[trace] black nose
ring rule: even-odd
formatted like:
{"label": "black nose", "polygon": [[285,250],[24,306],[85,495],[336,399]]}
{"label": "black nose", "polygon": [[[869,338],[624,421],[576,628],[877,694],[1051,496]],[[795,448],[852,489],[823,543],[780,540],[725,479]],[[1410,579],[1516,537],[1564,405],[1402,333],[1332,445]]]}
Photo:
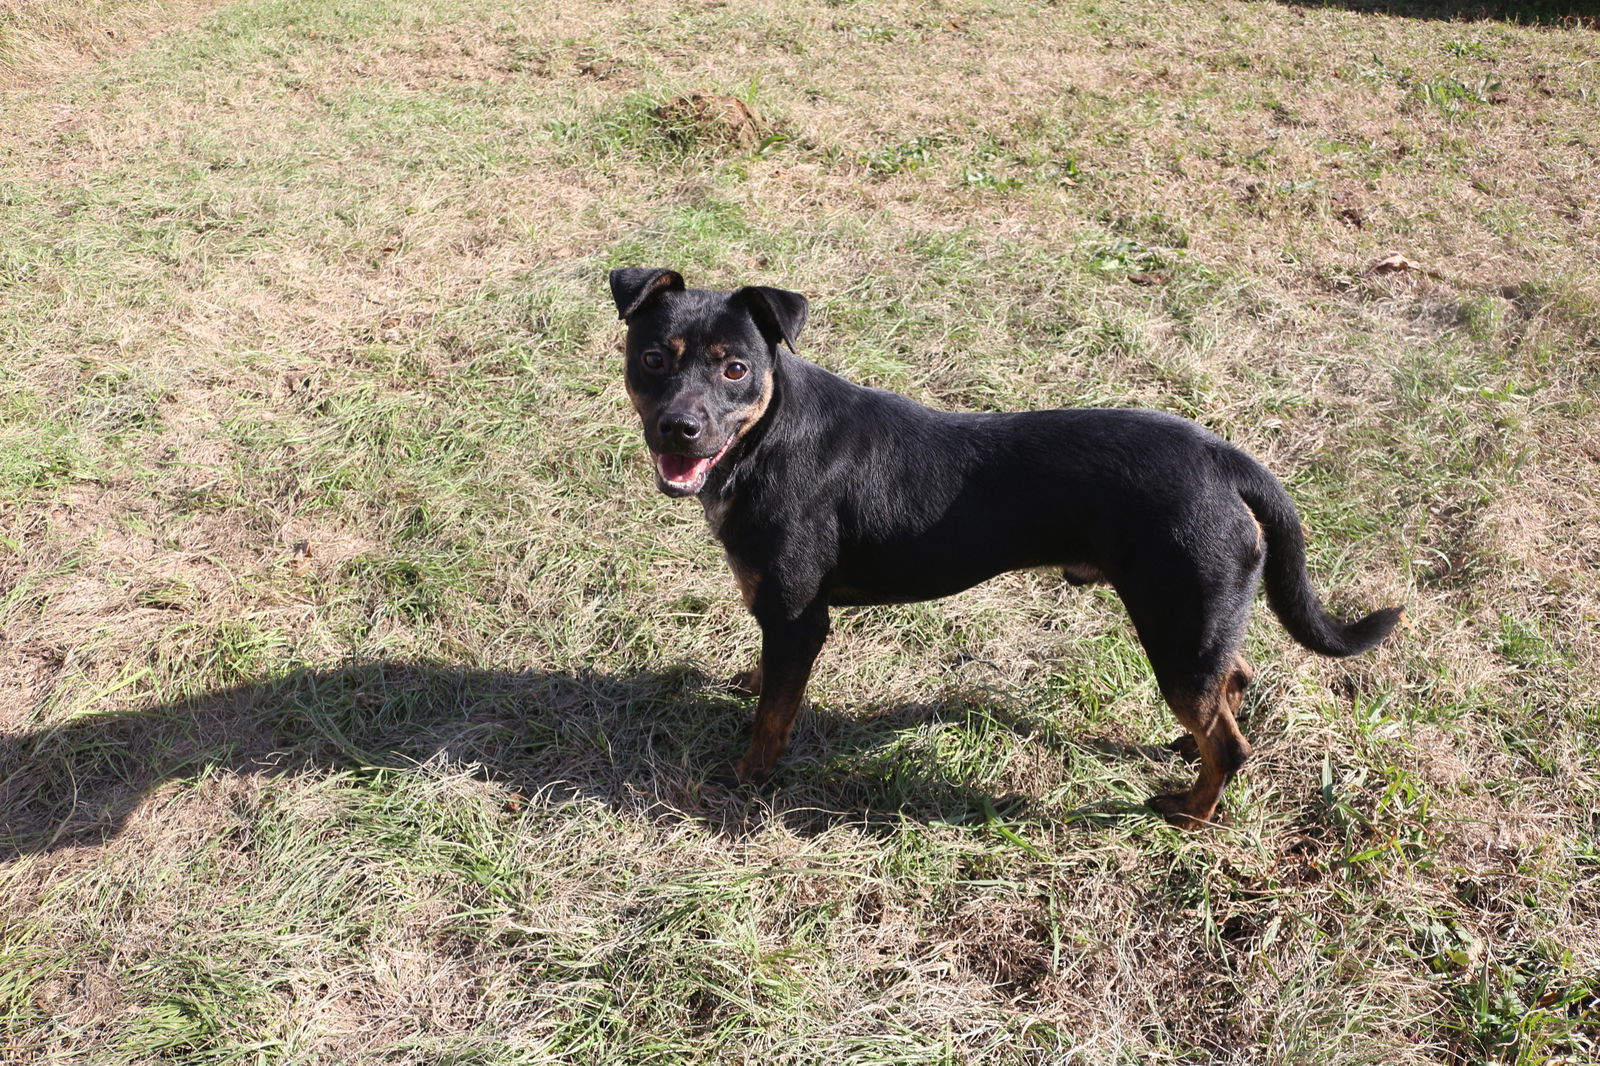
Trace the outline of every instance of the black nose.
{"label": "black nose", "polygon": [[700,420],[691,413],[682,411],[665,413],[660,420],[660,429],[664,436],[690,442],[699,436],[703,428]]}

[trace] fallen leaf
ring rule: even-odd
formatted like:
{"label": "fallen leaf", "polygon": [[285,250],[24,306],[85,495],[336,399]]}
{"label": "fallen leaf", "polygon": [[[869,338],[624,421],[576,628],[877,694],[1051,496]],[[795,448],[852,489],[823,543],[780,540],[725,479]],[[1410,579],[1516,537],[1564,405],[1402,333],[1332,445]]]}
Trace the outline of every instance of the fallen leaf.
{"label": "fallen leaf", "polygon": [[1374,263],[1370,268],[1372,272],[1382,274],[1418,269],[1418,265],[1399,253],[1393,253]]}
{"label": "fallen leaf", "polygon": [[1149,286],[1164,284],[1168,281],[1170,276],[1164,273],[1137,273],[1128,275],[1128,280],[1136,285]]}

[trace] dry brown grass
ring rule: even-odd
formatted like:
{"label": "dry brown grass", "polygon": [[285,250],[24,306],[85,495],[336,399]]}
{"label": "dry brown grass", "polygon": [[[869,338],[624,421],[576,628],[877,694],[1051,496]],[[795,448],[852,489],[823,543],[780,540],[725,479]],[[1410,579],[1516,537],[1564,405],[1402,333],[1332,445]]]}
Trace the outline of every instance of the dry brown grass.
{"label": "dry brown grass", "polygon": [[67,4],[51,0],[10,0],[0,12],[0,89],[16,89],[29,87],[96,63],[134,51],[154,37],[192,28],[208,13],[220,5],[218,0],[76,0]]}

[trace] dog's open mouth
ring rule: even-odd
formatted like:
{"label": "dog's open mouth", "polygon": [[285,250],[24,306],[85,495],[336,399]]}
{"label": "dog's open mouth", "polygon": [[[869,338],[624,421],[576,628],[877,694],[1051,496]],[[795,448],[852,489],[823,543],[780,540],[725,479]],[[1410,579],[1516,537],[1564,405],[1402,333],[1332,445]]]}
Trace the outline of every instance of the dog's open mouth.
{"label": "dog's open mouth", "polygon": [[660,486],[665,493],[676,496],[693,495],[702,488],[710,471],[730,448],[737,434],[733,433],[714,455],[707,457],[698,457],[676,454],[654,453]]}

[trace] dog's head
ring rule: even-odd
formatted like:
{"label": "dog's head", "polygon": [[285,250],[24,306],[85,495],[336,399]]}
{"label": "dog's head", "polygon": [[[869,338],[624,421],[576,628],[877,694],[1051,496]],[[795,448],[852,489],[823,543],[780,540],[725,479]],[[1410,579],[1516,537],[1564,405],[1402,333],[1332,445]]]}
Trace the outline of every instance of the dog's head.
{"label": "dog's head", "polygon": [[730,292],[686,289],[678,272],[654,268],[628,268],[611,271],[610,284],[620,317],[627,322],[625,385],[642,422],[645,439],[654,456],[659,488],[670,496],[695,495],[705,486],[709,473],[766,414],[774,393],[780,343],[791,349],[806,320],[809,306],[801,294],[752,285]]}

